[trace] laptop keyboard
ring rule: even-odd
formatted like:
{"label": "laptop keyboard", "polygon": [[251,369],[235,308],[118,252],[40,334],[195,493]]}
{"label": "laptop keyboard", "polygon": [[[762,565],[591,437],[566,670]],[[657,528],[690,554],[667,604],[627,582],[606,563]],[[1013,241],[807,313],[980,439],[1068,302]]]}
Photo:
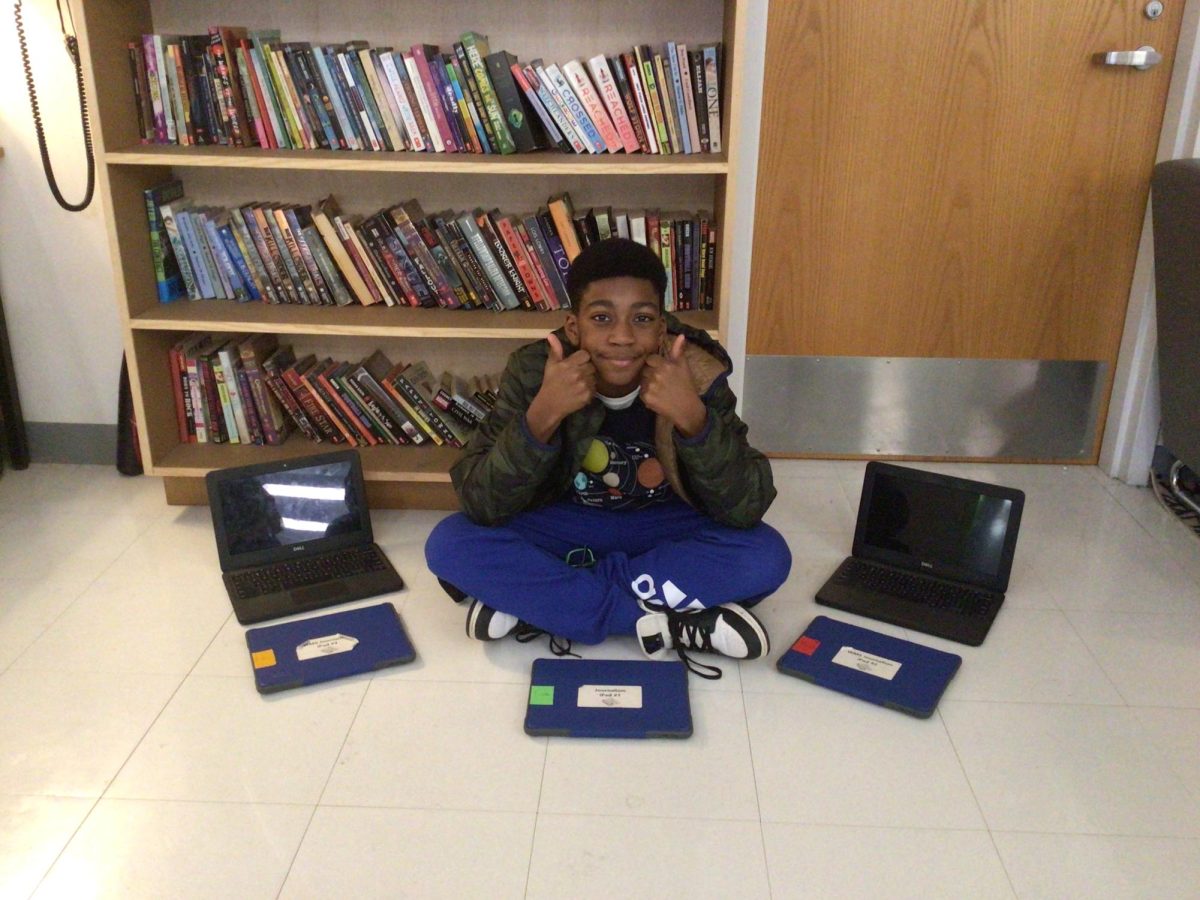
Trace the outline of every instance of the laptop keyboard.
{"label": "laptop keyboard", "polygon": [[839,570],[837,579],[845,583],[853,583],[869,589],[928,607],[968,616],[987,616],[993,611],[997,599],[988,593],[971,588],[930,579],[902,571],[873,565],[859,560],[848,559]]}
{"label": "laptop keyboard", "polygon": [[241,600],[295,589],[335,580],[387,569],[388,563],[380,550],[374,546],[352,548],[314,557],[288,561],[235,574],[231,578],[232,588]]}

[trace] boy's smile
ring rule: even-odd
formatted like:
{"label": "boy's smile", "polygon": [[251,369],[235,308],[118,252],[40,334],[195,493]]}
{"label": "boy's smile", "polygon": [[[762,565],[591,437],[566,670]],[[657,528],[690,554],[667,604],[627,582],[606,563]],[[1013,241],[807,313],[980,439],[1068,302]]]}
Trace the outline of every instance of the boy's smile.
{"label": "boy's smile", "polygon": [[596,370],[596,388],[598,393],[612,397],[624,396],[638,386],[646,358],[660,351],[665,323],[653,285],[645,279],[622,276],[597,280],[588,285],[576,310],[567,317],[565,324],[566,335],[581,349],[587,351]]}

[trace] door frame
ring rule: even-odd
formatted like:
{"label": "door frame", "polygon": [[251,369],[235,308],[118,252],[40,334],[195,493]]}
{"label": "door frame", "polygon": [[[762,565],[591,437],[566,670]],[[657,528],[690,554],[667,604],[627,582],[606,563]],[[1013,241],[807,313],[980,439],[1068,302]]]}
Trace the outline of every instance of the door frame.
{"label": "door frame", "polygon": [[[1098,465],[1110,476],[1140,487],[1146,484],[1159,431],[1161,414],[1157,362],[1156,299],[1154,280],[1153,239],[1150,205],[1148,201],[1117,363],[1110,405]],[[1183,15],[1156,161],[1200,156],[1200,0],[1187,0]]]}
{"label": "door frame", "polygon": [[[1148,202],[1098,465],[1106,474],[1132,484],[1145,485],[1159,429],[1160,408],[1157,375],[1157,349],[1152,236]],[[736,176],[738,195],[729,199],[736,207],[736,221],[746,223],[738,238],[730,277],[729,314],[722,339],[735,364],[730,384],[739,396],[743,395],[750,280],[753,258],[753,233],[769,0],[748,0],[741,14],[745,19],[743,83],[736,126],[742,133]],[[1200,0],[1186,0],[1156,160],[1200,156]]]}

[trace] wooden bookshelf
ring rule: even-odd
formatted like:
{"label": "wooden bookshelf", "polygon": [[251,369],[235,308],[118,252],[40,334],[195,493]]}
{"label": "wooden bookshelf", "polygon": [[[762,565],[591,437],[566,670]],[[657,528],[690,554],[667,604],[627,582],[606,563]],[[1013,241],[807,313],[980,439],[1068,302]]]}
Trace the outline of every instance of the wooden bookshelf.
{"label": "wooden bookshelf", "polygon": [[[681,313],[682,319],[719,337],[728,330],[729,260],[738,223],[729,221],[738,143],[729,126],[737,119],[743,39],[738,13],[745,0],[667,0],[663,3],[596,4],[590,0],[500,0],[483,6],[466,0],[359,5],[339,22],[339,5],[315,0],[284,4],[249,5],[234,12],[220,0],[83,0],[77,21],[93,114],[98,166],[97,194],[104,209],[143,459],[147,473],[163,477],[168,503],[204,504],[203,476],[213,469],[328,449],[295,434],[281,447],[180,444],[166,350],[188,332],[275,333],[299,346],[334,341],[364,355],[382,344],[405,358],[451,359],[462,374],[496,371],[510,348],[541,337],[560,324],[564,314],[363,307],[328,308],[211,301],[157,303],[142,191],[177,176],[198,203],[218,205],[265,200],[309,202],[332,191],[349,213],[417,197],[427,209],[483,207],[525,212],[545,203],[550,193],[568,189],[578,208],[597,205],[711,210],[719,241],[715,311]],[[377,46],[407,46],[418,41],[448,45],[469,29],[490,35],[493,49],[507,49],[525,61],[540,56],[551,62],[677,40],[693,45],[720,40],[724,46],[722,132],[724,151],[719,154],[582,156],[549,152],[502,156],[141,145],[125,44],[147,32],[199,33],[218,23],[280,28],[285,39],[333,43],[362,38]],[[361,449],[372,504],[421,508],[455,508],[448,472],[457,452],[443,447],[388,447]]]}

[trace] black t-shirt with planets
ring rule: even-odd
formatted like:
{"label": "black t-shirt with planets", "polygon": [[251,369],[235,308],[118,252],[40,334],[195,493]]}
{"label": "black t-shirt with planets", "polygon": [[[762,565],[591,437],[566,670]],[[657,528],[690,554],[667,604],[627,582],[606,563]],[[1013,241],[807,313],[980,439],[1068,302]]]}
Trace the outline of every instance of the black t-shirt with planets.
{"label": "black t-shirt with planets", "polygon": [[626,409],[610,409],[573,482],[572,496],[575,502],[591,507],[612,510],[639,509],[673,496],[673,492],[655,452],[654,433],[655,414],[644,405],[639,397]]}

